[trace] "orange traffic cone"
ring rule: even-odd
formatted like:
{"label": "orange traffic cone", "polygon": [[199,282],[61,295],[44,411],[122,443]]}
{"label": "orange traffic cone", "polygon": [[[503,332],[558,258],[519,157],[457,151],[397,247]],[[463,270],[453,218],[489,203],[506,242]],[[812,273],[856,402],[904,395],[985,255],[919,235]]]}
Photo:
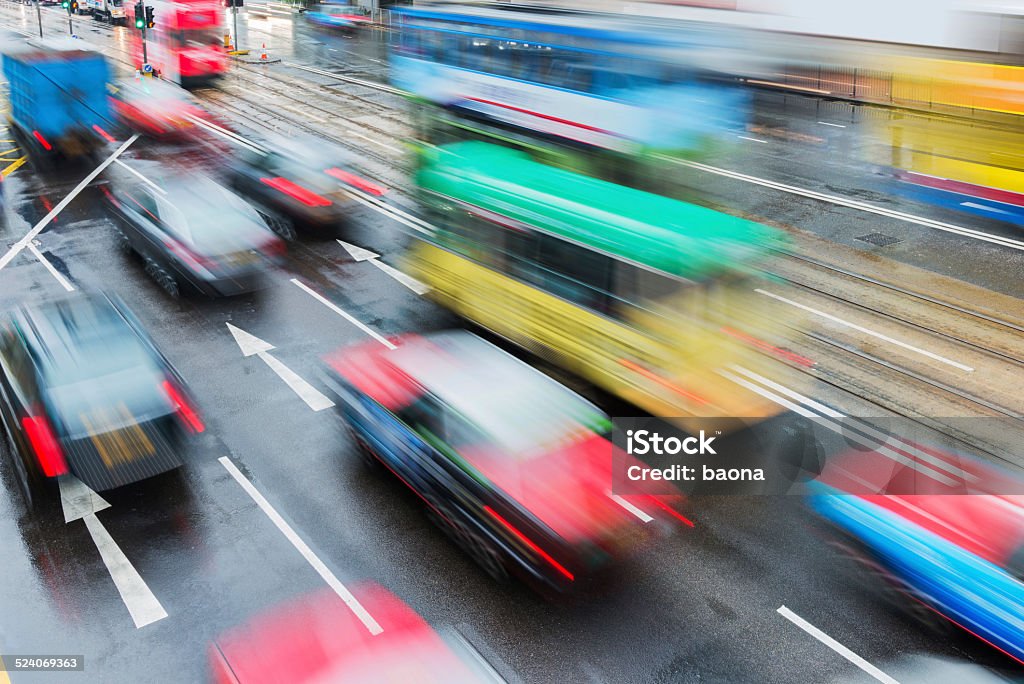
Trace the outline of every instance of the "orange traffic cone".
{"label": "orange traffic cone", "polygon": [[260,58],[261,61],[265,61],[268,59],[267,54],[265,43],[263,43],[262,46]]}

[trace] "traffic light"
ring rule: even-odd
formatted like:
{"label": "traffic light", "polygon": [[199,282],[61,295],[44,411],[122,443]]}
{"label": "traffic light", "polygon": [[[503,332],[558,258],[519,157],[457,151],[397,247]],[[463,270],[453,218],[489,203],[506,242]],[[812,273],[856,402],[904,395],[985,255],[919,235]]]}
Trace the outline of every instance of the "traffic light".
{"label": "traffic light", "polygon": [[61,4],[62,8],[67,9],[65,10],[70,10],[70,1],[68,0],[63,0]]}
{"label": "traffic light", "polygon": [[155,26],[154,15],[154,8],[151,6],[145,6],[145,12],[146,28],[152,28]]}
{"label": "traffic light", "polygon": [[244,7],[244,0],[224,0],[224,4],[226,8],[237,7]]}
{"label": "traffic light", "polygon": [[144,10],[142,2],[137,2],[134,8],[135,26],[138,29],[142,29],[145,27]]}
{"label": "traffic light", "polygon": [[71,0],[70,5],[69,11],[73,13],[77,13],[79,9],[79,4],[77,0]]}

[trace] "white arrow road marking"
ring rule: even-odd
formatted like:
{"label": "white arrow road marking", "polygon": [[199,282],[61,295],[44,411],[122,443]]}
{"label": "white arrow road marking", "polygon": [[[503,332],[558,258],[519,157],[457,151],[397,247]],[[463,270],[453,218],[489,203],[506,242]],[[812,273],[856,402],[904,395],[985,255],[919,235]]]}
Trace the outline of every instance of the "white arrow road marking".
{"label": "white arrow road marking", "polygon": [[142,627],[167,617],[167,613],[131,563],[96,516],[97,512],[110,507],[109,503],[81,481],[69,474],[58,478],[66,524],[82,518],[119,593],[137,628]]}
{"label": "white arrow road marking", "polygon": [[349,254],[355,261],[360,262],[379,258],[380,255],[364,248],[354,245],[338,239],[337,241]]}
{"label": "white arrow road marking", "polygon": [[883,672],[834,639],[799,616],[783,605],[776,609],[778,613],[809,634],[845,658],[850,662],[883,684],[899,684],[899,682]]}
{"label": "white arrow road marking", "polygon": [[379,624],[356,598],[340,581],[326,565],[310,548],[228,457],[220,457],[219,461],[237,482],[289,541],[362,622],[373,636],[383,631]]}
{"label": "white arrow road marking", "polygon": [[396,345],[373,330],[309,287],[297,279],[292,278],[291,282],[316,299],[333,311],[347,320],[354,325],[361,329],[362,331],[390,349],[397,349]]}
{"label": "white arrow road marking", "polygon": [[428,291],[429,287],[420,281],[379,260],[380,255],[366,249],[343,241],[339,239],[338,242],[356,262],[368,261],[388,275],[418,295],[422,295]]}
{"label": "white arrow road marking", "polygon": [[245,357],[256,355],[269,367],[314,411],[319,411],[332,407],[334,403],[305,380],[281,362],[272,356],[268,352],[274,349],[272,345],[257,337],[226,322],[228,328]]}

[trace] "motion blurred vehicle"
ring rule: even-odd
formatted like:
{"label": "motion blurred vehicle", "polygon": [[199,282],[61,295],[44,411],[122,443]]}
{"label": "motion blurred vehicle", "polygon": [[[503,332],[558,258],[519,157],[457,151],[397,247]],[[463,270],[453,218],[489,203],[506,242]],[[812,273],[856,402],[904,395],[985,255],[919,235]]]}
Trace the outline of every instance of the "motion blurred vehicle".
{"label": "motion blurred vehicle", "polygon": [[[1024,227],[1024,159],[1014,151],[1024,149],[1021,114],[1016,121],[999,123],[921,113],[906,113],[873,123],[880,137],[872,158],[892,180],[889,187],[897,193],[918,201]],[[1024,69],[1017,70],[1024,76]]]}
{"label": "motion blurred vehicle", "polygon": [[23,306],[6,316],[0,325],[0,417],[18,478],[30,502],[43,479],[70,473],[96,491],[116,488],[182,466],[181,435],[204,432],[204,425],[184,382],[124,305],[101,294],[77,295],[54,301]]}
{"label": "motion blurred vehicle", "polygon": [[424,102],[564,140],[627,154],[655,152],[687,157],[708,153],[727,133],[742,132],[750,109],[745,95],[733,85],[731,75],[743,72],[736,62],[742,53],[727,31],[643,21],[622,14],[603,16],[597,13],[535,12],[496,4],[490,7],[450,6],[393,9],[394,32],[390,62],[392,83],[414,97],[414,107]]}
{"label": "motion blurred vehicle", "polygon": [[[222,28],[225,24],[225,10],[220,0],[147,0],[145,4],[154,8],[154,26],[147,30],[146,40],[148,61],[158,76],[187,88],[211,85],[226,72],[229,58],[222,46]],[[132,44],[132,57],[137,69],[142,69],[142,31],[129,31]],[[138,20],[132,11],[132,21]]]}
{"label": "motion blurred vehicle", "polygon": [[764,276],[759,265],[769,250],[782,244],[779,232],[743,219],[535,162],[523,152],[480,142],[461,142],[433,149],[415,179],[434,233],[415,235],[405,258],[405,271],[431,287],[430,296],[450,309],[659,417],[769,418],[779,413],[781,406],[750,387],[766,375],[773,356],[793,364],[808,365],[810,361],[785,349],[781,331],[797,323],[784,312],[768,313],[754,283]]}
{"label": "motion blurred vehicle", "polygon": [[346,225],[353,190],[376,196],[384,194],[386,189],[356,174],[349,161],[350,155],[343,149],[324,140],[307,137],[269,139],[263,147],[244,149],[229,163],[229,185],[267,211],[271,228],[285,239],[295,239],[298,227],[308,227],[315,233],[328,233],[331,237]]}
{"label": "motion blurred vehicle", "polygon": [[34,39],[11,44],[5,47],[3,61],[4,75],[9,84],[10,120],[15,137],[38,165],[49,167],[62,161],[88,156],[113,139],[106,130],[113,118],[104,90],[111,74],[106,59],[82,41],[62,38],[43,41]]}
{"label": "motion blurred vehicle", "polygon": [[504,681],[470,644],[454,632],[437,632],[397,597],[378,585],[367,583],[354,586],[351,593],[382,630],[374,635],[346,603],[332,589],[324,589],[298,598],[256,616],[243,625],[217,637],[209,649],[212,679],[215,684],[331,684],[343,682],[421,682],[425,684],[498,684]]}
{"label": "motion blurred vehicle", "polygon": [[382,463],[427,504],[432,520],[497,580],[514,573],[542,593],[553,594],[580,587],[617,555],[631,551],[687,520],[676,511],[680,498],[667,487],[664,498],[650,494],[627,497],[612,495],[613,447],[604,435],[611,429],[608,417],[587,401],[540,372],[468,332],[453,332],[424,336],[411,335],[391,341],[398,347],[392,350],[364,344],[328,356],[327,383],[356,443],[369,463]]}
{"label": "motion blurred vehicle", "polygon": [[342,30],[351,33],[362,27],[369,26],[371,22],[369,16],[361,12],[358,7],[346,4],[322,3],[311,6],[305,13],[308,21],[323,27]]}
{"label": "motion blurred vehicle", "polygon": [[177,297],[186,286],[208,296],[231,296],[261,288],[268,262],[280,259],[285,249],[284,243],[269,230],[262,216],[247,202],[230,190],[201,174],[186,174],[163,166],[134,161],[131,166],[120,167],[110,175],[110,184],[100,187],[119,224],[119,239],[124,250],[136,253],[143,259],[147,273],[171,296]]}
{"label": "motion blurred vehicle", "polygon": [[1024,485],[1018,477],[977,459],[899,440],[887,448],[900,459],[898,463],[884,456],[885,450],[851,452],[830,462],[814,486],[817,493],[810,498],[812,508],[837,531],[836,545],[897,602],[898,607],[913,608],[927,622],[952,623],[1024,665]]}
{"label": "motion blurred vehicle", "polygon": [[95,19],[105,21],[117,25],[125,25],[127,16],[123,0],[83,0],[80,4],[80,11],[91,14]]}
{"label": "motion blurred vehicle", "polygon": [[160,79],[139,77],[134,79],[127,79],[108,86],[112,111],[121,123],[132,130],[157,138],[169,138],[178,136],[192,129],[194,125],[190,117],[201,117],[205,114],[188,92],[170,82]]}

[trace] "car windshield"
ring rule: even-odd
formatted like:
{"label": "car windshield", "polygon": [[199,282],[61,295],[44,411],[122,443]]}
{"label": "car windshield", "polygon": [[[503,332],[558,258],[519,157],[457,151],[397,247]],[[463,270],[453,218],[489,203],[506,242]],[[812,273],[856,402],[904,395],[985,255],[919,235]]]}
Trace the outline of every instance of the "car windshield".
{"label": "car windshield", "polygon": [[226,254],[252,248],[259,245],[269,237],[263,220],[253,207],[232,192],[212,181],[204,179],[173,187],[167,195],[158,197],[160,205],[160,215],[172,233],[200,253],[212,255]]}
{"label": "car windshield", "polygon": [[152,370],[156,368],[153,358],[134,332],[112,307],[79,303],[61,304],[51,308],[46,317],[51,333],[42,361],[48,385],[52,387],[66,386],[97,379],[131,369]]}
{"label": "car windshield", "polygon": [[530,458],[558,444],[571,442],[588,433],[605,433],[611,428],[608,418],[596,407],[548,377],[477,337],[469,334],[449,334],[429,337],[429,343],[397,350],[391,357],[397,366],[419,381],[475,429],[454,431],[463,421],[448,421],[454,433],[448,436],[449,443],[458,448],[477,442],[477,430],[485,434],[507,454],[522,459]]}

